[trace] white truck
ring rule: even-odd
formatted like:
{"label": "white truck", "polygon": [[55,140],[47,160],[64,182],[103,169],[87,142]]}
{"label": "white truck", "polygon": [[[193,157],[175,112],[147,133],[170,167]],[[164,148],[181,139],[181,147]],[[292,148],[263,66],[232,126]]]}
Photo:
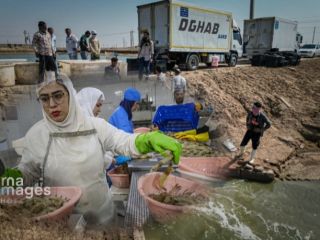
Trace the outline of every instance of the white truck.
{"label": "white truck", "polygon": [[155,46],[155,60],[165,61],[170,69],[176,64],[183,65],[189,70],[197,69],[201,62],[211,65],[213,58],[217,56],[220,62],[225,62],[232,66],[236,66],[238,58],[242,56],[242,40],[239,28],[233,20],[231,13],[189,5],[175,0],[165,0],[138,6],[138,24],[139,40],[143,30],[148,30]]}
{"label": "white truck", "polygon": [[297,22],[276,17],[267,17],[265,18],[261,18],[246,20],[244,22],[244,34],[243,34],[245,54],[249,59],[256,55],[260,55],[275,48],[277,52],[297,52],[299,44],[298,39],[297,26]]}

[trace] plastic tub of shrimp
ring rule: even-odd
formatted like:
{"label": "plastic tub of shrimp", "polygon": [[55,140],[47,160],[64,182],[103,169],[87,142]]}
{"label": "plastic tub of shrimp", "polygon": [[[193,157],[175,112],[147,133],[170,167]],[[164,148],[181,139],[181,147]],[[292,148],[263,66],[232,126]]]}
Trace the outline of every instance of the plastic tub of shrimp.
{"label": "plastic tub of shrimp", "polygon": [[39,193],[39,189],[34,188],[30,188],[30,191],[24,193],[20,195],[17,190],[13,192],[8,191],[7,194],[2,192],[2,195],[0,195],[0,201],[2,204],[4,212],[9,212],[11,215],[24,217],[29,218],[36,220],[59,220],[64,218],[71,214],[74,208],[80,199],[82,192],[81,187],[73,187],[56,187],[40,188],[43,190],[43,194],[39,195],[35,193]]}
{"label": "plastic tub of shrimp", "polygon": [[162,173],[158,172],[152,172],[154,173],[149,173],[139,178],[138,183],[138,190],[140,194],[145,200],[152,216],[155,220],[161,223],[171,220],[175,218],[184,213],[192,211],[193,207],[199,204],[200,205],[208,200],[207,189],[202,185],[196,182],[172,175],[169,175],[164,183],[163,188],[159,190],[159,185],[155,183],[160,177]]}

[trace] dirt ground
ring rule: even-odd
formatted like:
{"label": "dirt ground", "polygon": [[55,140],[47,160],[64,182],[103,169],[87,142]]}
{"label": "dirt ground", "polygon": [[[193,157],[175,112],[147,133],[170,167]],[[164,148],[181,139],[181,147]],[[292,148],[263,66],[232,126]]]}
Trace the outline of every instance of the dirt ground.
{"label": "dirt ground", "polygon": [[99,239],[104,240],[125,240],[134,239],[134,235],[133,231],[125,228],[115,227],[104,230],[98,229],[100,230],[86,230],[83,232],[76,231],[72,231],[68,226],[67,222],[65,221],[56,222],[52,221],[44,222],[37,222],[26,218],[18,217],[13,216],[5,210],[0,208],[0,240],[15,239],[36,240],[63,239],[78,240],[76,239],[91,240]]}
{"label": "dirt ground", "polygon": [[[187,80],[189,95],[213,106],[215,113],[210,120],[219,125],[216,137],[220,140],[231,138],[238,148],[246,129],[245,121],[247,113],[251,108],[253,102],[258,101],[262,102],[264,111],[272,123],[272,127],[265,132],[256,156],[257,163],[274,170],[276,177],[288,180],[320,180],[320,59],[306,59],[301,62],[299,66],[291,67],[274,68],[243,66],[233,68],[223,67],[216,69],[202,69],[191,72],[183,72],[182,74]],[[224,148],[218,148],[216,155],[223,154],[235,155],[226,152]],[[249,143],[246,154],[248,159],[251,151],[251,144]]]}

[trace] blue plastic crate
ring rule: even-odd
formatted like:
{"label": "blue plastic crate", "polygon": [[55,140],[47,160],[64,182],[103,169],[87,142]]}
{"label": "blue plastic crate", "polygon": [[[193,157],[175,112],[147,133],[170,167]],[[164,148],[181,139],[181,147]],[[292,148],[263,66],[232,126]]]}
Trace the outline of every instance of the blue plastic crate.
{"label": "blue plastic crate", "polygon": [[159,106],[153,120],[153,124],[157,125],[161,131],[168,132],[176,132],[189,130],[197,128],[199,117],[198,113],[196,112],[194,103],[187,103],[187,104],[164,106]]}

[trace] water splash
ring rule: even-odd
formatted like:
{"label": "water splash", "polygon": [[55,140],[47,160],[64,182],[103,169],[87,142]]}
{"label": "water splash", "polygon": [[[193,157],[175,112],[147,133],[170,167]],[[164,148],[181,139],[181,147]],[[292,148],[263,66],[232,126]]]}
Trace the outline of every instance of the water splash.
{"label": "water splash", "polygon": [[231,208],[231,212],[230,212],[226,209],[224,205],[218,202],[209,201],[208,205],[204,207],[196,207],[195,210],[202,214],[204,214],[208,216],[215,216],[217,219],[222,228],[228,229],[233,232],[241,238],[246,239],[259,240],[260,238],[254,234],[250,227],[242,222],[241,221],[237,216]]}

